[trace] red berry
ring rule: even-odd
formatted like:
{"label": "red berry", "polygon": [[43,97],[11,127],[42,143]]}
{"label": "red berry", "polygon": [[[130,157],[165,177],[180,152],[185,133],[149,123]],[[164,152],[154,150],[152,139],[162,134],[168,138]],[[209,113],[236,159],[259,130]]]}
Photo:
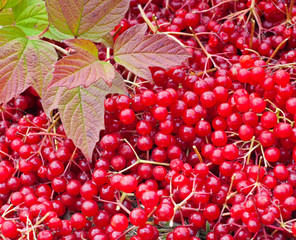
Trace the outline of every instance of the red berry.
{"label": "red berry", "polygon": [[119,231],[123,232],[124,231],[128,228],[128,223],[129,225],[128,219],[125,215],[121,214],[116,214],[111,218],[111,222],[110,223],[112,227],[115,231]]}

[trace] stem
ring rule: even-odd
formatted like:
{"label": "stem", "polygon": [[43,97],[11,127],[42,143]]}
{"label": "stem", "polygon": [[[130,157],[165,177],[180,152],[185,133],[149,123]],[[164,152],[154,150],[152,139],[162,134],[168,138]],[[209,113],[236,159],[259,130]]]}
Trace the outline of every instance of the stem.
{"label": "stem", "polygon": [[123,139],[129,146],[131,148],[135,155],[137,159],[137,161],[131,165],[124,169],[118,172],[118,173],[122,173],[132,168],[138,164],[143,163],[156,165],[169,166],[171,165],[168,163],[156,162],[154,161],[144,160],[139,157],[136,152],[132,146],[128,141],[127,139]]}
{"label": "stem", "polygon": [[234,180],[236,176],[236,174],[233,174],[231,178],[231,182],[229,188],[225,202],[225,206],[227,203],[227,201],[231,198],[229,198],[231,191],[231,190],[233,186]]}
{"label": "stem", "polygon": [[32,136],[41,135],[41,136],[45,135],[58,137],[65,138],[68,136],[60,134],[55,133],[45,132],[39,132],[39,133],[37,132],[35,133],[28,133],[27,136]]}
{"label": "stem", "polygon": [[249,48],[246,48],[244,49],[250,52],[252,52],[259,56],[261,59],[261,56],[258,52],[254,50]]}
{"label": "stem", "polygon": [[284,122],[286,122],[286,117],[284,112],[279,108],[271,101],[268,99],[266,99],[264,100],[268,102],[275,107],[277,111],[280,111],[282,113]]}
{"label": "stem", "polygon": [[6,209],[2,215],[3,219],[4,218],[6,214],[11,213],[9,212],[14,211],[14,208],[12,209],[9,208],[13,207],[13,204],[9,204],[11,205]]}
{"label": "stem", "polygon": [[207,58],[211,60],[215,68],[218,68],[215,62],[213,61],[212,56],[213,55],[209,54],[201,42],[198,37],[195,33],[193,29],[190,27],[189,28],[192,33],[194,38],[197,42],[206,56],[207,56]]}
{"label": "stem", "polygon": [[76,147],[73,152],[69,161],[63,173],[63,175],[66,173],[73,160],[77,150],[77,147]]}
{"label": "stem", "polygon": [[[0,235],[2,239],[3,237],[3,240],[8,240],[2,233],[1,235]],[[1,11],[0,10],[0,12],[1,12]]]}
{"label": "stem", "polygon": [[149,20],[140,4],[138,6],[139,12],[140,10],[141,15],[146,23],[152,31],[154,33],[158,32],[157,31],[156,27],[154,26],[150,20]]}
{"label": "stem", "polygon": [[[118,203],[121,203],[122,205],[122,203],[127,196],[127,193],[123,192],[122,193],[122,194],[118,202]],[[118,204],[116,208],[116,210],[120,210],[120,207],[122,207]]]}
{"label": "stem", "polygon": [[210,68],[212,69],[208,69],[208,70],[197,73],[196,76],[201,76],[206,73],[209,73],[214,72],[218,69],[216,68]]}
{"label": "stem", "polygon": [[292,18],[292,13],[294,5],[295,0],[291,0],[290,6],[289,7],[289,11],[288,15],[290,16],[288,16],[291,20]]}
{"label": "stem", "polygon": [[170,166],[170,164],[168,163],[157,162],[153,161],[145,160],[140,159],[139,162],[140,163],[152,164],[157,165],[166,166]]}
{"label": "stem", "polygon": [[157,19],[157,18],[155,14],[154,15],[153,13],[152,18],[155,23],[156,29],[157,32],[160,28],[158,24]]}
{"label": "stem", "polygon": [[136,228],[136,226],[134,226],[128,229],[119,236],[115,239],[118,240],[120,239],[124,236],[129,232]]}
{"label": "stem", "polygon": [[202,157],[199,152],[195,145],[193,146],[192,147],[194,151],[197,155],[199,159],[200,163],[203,163],[203,161]]}
{"label": "stem", "polygon": [[140,161],[140,158],[132,146],[127,139],[123,139],[123,141],[127,143],[134,153],[138,161],[139,159]]}
{"label": "stem", "polygon": [[200,11],[192,11],[192,13],[205,13],[210,11],[214,9],[223,4],[230,2],[235,2],[232,0],[226,0],[222,1],[214,6],[215,7],[211,7],[211,8]]}
{"label": "stem", "polygon": [[257,175],[256,182],[259,183],[260,172],[262,159],[262,155],[259,159],[259,165],[258,163],[259,166]]}
{"label": "stem", "polygon": [[187,36],[192,37],[193,35],[193,34],[182,32],[165,32],[165,34],[172,35],[176,35]]}
{"label": "stem", "polygon": [[46,42],[49,44],[54,47],[57,51],[59,51],[65,55],[67,56],[71,54],[66,50],[58,46],[57,45],[50,42]]}
{"label": "stem", "polygon": [[[250,149],[252,149],[254,144],[255,136],[253,136],[252,139],[250,147]],[[251,156],[251,152],[250,152],[247,158],[247,163],[245,164],[249,165],[250,158]]]}
{"label": "stem", "polygon": [[38,35],[36,36],[39,38],[40,38],[49,30],[50,24],[48,24],[46,28]]}
{"label": "stem", "polygon": [[250,38],[249,45],[252,50],[252,47],[253,39],[255,28],[255,22],[252,18],[251,22],[251,26],[252,25]]}
{"label": "stem", "polygon": [[[110,47],[107,47],[106,50],[106,59],[110,59]],[[108,61],[109,63],[109,60]]]}
{"label": "stem", "polygon": [[114,32],[113,37],[114,39],[117,34],[118,34],[120,30],[123,26],[121,24],[115,32]]}
{"label": "stem", "polygon": [[279,44],[270,57],[267,61],[266,64],[268,64],[273,58],[279,50],[289,39],[290,38],[287,38],[285,39]]}
{"label": "stem", "polygon": [[[192,189],[190,194],[180,203],[179,204],[175,204],[174,211],[174,213],[179,209],[185,204],[186,204],[189,199],[191,199],[191,197],[195,194],[196,188],[196,178],[195,176],[193,183]],[[174,226],[173,225],[173,222],[174,216],[170,221],[170,227]]]}

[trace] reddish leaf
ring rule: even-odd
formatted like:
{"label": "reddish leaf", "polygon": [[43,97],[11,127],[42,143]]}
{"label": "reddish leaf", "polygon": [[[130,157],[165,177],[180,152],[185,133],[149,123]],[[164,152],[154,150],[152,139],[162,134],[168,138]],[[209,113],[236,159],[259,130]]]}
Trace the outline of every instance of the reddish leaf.
{"label": "reddish leaf", "polygon": [[104,129],[104,99],[106,94],[113,93],[126,93],[123,79],[117,71],[111,88],[103,81],[96,82],[86,88],[82,87],[77,87],[69,90],[65,87],[53,88],[48,89],[52,92],[44,93],[42,100],[47,114],[50,115],[50,111],[55,108],[58,108],[65,131],[67,135],[82,152],[87,159],[91,160],[94,148],[96,143],[99,139],[100,130]]}
{"label": "reddish leaf", "polygon": [[87,87],[101,78],[110,86],[115,75],[115,71],[113,66],[110,63],[101,61],[98,60],[98,51],[95,45],[91,42],[87,40],[81,39],[74,39],[65,41],[70,47],[75,48],[77,52],[74,55],[66,56],[55,64],[55,69],[53,75],[53,79],[49,86],[50,87],[66,87],[69,89],[81,86]]}
{"label": "reddish leaf", "polygon": [[14,97],[18,96],[22,92],[30,86],[34,86],[38,90],[42,85],[45,77],[52,67],[53,63],[57,60],[57,55],[55,50],[52,46],[45,42],[37,40],[29,40],[26,36],[24,32],[17,27],[13,26],[10,26],[0,29],[0,103],[5,103]]}
{"label": "reddish leaf", "polygon": [[68,40],[64,40],[64,43],[68,45],[70,47],[74,49],[78,52],[85,53],[87,54],[90,53],[96,57],[97,59],[98,57],[98,50],[95,44],[92,42],[88,40],[84,39],[66,39]]}
{"label": "reddish leaf", "polygon": [[151,75],[149,67],[156,66],[164,68],[179,65],[187,59],[190,55],[185,48],[181,47],[176,41],[164,34],[144,35],[147,30],[147,24],[141,24],[133,27],[129,29],[119,36],[114,45],[114,58],[116,62],[122,65],[130,71],[142,78],[150,80],[151,79]]}
{"label": "reddish leaf", "polygon": [[56,29],[63,33],[79,37],[91,39],[102,37],[108,33],[118,24],[125,14],[129,6],[129,0],[56,0],[45,0],[50,22],[54,25]]}
{"label": "reddish leaf", "polygon": [[51,117],[51,111],[58,108],[58,102],[61,94],[64,90],[63,91],[63,87],[53,87],[48,89],[49,85],[52,80],[53,76],[53,70],[46,75],[44,82],[44,86],[42,90],[42,94],[40,94],[42,100],[41,102],[45,113],[50,119]]}

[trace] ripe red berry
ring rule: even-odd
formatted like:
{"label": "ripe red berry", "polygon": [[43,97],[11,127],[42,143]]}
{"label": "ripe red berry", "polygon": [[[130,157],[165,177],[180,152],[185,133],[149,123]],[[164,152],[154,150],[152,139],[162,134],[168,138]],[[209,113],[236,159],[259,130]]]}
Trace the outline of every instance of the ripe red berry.
{"label": "ripe red berry", "polygon": [[116,214],[111,218],[111,222],[110,223],[112,227],[115,231],[120,231],[122,232],[126,230],[128,226],[128,218],[123,214]]}
{"label": "ripe red berry", "polygon": [[131,193],[135,191],[137,187],[137,180],[134,176],[128,175],[122,177],[119,183],[120,189],[122,191],[127,193]]}
{"label": "ripe red berry", "polygon": [[13,221],[8,220],[4,221],[1,225],[1,231],[3,235],[7,238],[12,238],[12,239],[17,237],[18,235],[17,227],[15,223]]}
{"label": "ripe red berry", "polygon": [[137,208],[136,208],[132,210],[129,217],[130,219],[131,224],[135,225],[136,226],[143,226],[146,222],[148,218],[148,217],[146,213],[143,209]]}

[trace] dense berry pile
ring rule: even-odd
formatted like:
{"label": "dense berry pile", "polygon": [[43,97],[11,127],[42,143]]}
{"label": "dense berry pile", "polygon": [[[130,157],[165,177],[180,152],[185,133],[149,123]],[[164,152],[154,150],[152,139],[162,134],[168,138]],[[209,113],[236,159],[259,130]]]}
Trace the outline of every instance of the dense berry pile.
{"label": "dense berry pile", "polygon": [[[50,121],[43,112],[39,97],[33,89],[28,90],[1,108],[0,135],[0,239],[75,240],[81,239],[100,240],[155,240],[159,239],[178,240],[247,240],[292,239],[296,232],[296,128],[294,124],[296,117],[296,95],[294,62],[296,58],[296,8],[293,1],[277,0],[268,1],[252,0],[227,1],[221,0],[206,1],[198,0],[131,0],[128,14],[114,30],[114,38],[135,24],[144,22],[145,17],[161,32],[168,32],[184,45],[192,55],[188,62],[170,69],[151,68],[152,78],[149,82],[133,76],[119,67],[118,71],[126,78],[129,95],[107,95],[105,102],[105,129],[93,155],[93,159],[90,163],[66,136],[57,111]],[[100,59],[106,59],[106,49],[98,44]],[[145,12],[145,16],[140,14],[138,3]]]}

